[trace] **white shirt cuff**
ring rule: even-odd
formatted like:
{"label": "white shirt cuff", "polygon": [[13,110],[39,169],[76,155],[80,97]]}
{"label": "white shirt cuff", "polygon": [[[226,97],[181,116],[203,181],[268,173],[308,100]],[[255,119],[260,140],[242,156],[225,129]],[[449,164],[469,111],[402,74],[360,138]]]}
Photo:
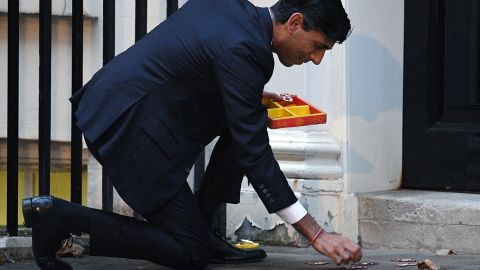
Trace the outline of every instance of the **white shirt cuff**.
{"label": "white shirt cuff", "polygon": [[304,217],[307,213],[306,209],[305,209],[301,203],[297,200],[295,203],[287,207],[276,212],[277,215],[284,221],[289,224],[294,224],[296,223]]}

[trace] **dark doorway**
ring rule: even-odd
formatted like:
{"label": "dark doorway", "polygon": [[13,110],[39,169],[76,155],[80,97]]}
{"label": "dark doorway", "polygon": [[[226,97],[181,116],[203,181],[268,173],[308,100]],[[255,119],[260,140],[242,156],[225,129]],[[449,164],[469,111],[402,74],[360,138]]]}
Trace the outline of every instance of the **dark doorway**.
{"label": "dark doorway", "polygon": [[480,0],[405,0],[405,45],[404,68],[404,111],[403,156],[404,180],[402,185],[406,188],[450,190],[480,192],[480,15]]}

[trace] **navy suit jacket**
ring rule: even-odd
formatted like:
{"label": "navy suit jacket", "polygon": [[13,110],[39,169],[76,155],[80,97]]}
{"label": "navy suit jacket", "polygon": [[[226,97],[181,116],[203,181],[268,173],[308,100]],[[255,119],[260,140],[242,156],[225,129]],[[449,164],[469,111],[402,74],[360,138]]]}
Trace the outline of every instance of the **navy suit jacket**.
{"label": "navy suit jacket", "polygon": [[[273,155],[266,128],[267,110],[261,103],[263,88],[272,75],[274,63],[271,45],[273,27],[268,9],[255,7],[246,0],[190,0],[184,6],[131,47],[103,67],[71,100],[77,109],[75,115],[77,122],[87,141],[94,145],[107,172],[122,197],[139,213],[151,211],[168,201],[183,184],[200,150],[214,138],[227,131],[238,165],[248,178],[269,212],[275,212],[294,203],[296,199]],[[235,179],[221,179],[235,182],[240,175],[236,174]],[[229,173],[217,173],[219,179]],[[210,167],[215,167],[215,157]]]}

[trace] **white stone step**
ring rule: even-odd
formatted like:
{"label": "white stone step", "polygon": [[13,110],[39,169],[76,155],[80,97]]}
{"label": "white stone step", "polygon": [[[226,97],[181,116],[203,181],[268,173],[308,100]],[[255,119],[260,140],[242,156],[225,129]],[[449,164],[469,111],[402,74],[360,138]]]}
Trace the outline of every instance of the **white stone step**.
{"label": "white stone step", "polygon": [[405,190],[359,194],[359,235],[364,248],[386,248],[427,250],[452,249],[463,254],[480,254],[480,194]]}

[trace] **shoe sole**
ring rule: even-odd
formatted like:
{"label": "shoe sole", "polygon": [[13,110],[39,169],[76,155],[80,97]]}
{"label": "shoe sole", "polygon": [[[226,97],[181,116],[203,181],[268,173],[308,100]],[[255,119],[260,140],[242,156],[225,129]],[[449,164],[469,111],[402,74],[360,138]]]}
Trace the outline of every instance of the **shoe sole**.
{"label": "shoe sole", "polygon": [[24,223],[27,228],[31,228],[32,226],[32,203],[31,198],[27,198],[22,200],[22,210],[24,219]]}

